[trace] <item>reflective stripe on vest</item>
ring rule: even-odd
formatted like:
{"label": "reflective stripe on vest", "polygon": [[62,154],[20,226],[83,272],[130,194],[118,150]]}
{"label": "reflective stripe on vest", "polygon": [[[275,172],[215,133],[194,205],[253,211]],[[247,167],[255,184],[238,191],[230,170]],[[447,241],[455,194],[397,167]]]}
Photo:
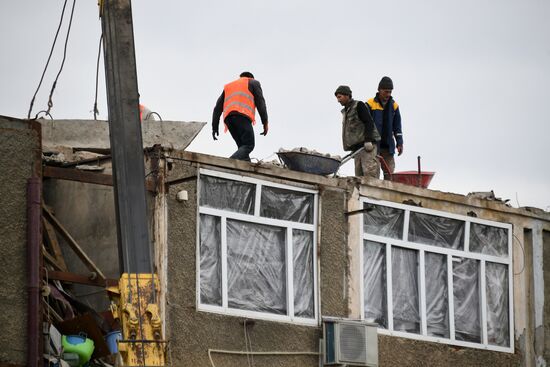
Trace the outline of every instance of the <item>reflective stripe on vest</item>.
{"label": "reflective stripe on vest", "polygon": [[224,94],[225,96],[223,110],[223,114],[224,120],[232,112],[237,112],[249,118],[253,124],[255,121],[255,108],[254,97],[248,89],[249,78],[242,77],[224,86]]}

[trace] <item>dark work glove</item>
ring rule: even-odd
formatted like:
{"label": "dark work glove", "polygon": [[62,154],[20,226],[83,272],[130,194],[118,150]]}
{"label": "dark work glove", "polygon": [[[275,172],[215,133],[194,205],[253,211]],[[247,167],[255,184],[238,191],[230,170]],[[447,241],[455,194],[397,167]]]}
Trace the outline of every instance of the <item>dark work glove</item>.
{"label": "dark work glove", "polygon": [[213,140],[216,140],[214,141],[218,140],[217,137],[219,135],[219,131],[217,130],[213,130],[212,133]]}

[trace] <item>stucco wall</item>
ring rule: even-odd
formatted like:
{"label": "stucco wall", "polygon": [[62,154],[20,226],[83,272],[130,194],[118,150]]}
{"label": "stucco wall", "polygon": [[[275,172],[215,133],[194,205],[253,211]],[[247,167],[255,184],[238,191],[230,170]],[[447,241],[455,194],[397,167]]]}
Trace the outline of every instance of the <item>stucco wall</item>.
{"label": "stucco wall", "polygon": [[0,363],[7,362],[23,366],[26,362],[27,306],[26,248],[27,242],[27,236],[26,189],[27,181],[33,174],[40,147],[39,133],[27,122],[0,117],[0,171],[1,175],[0,194],[0,227],[2,231],[0,238],[0,322],[1,327],[0,338]]}
{"label": "stucco wall", "polygon": [[379,335],[379,365],[385,367],[400,367],[404,366],[427,367],[446,367],[450,366],[479,367],[509,367],[521,365],[521,359],[519,354],[502,353],[469,348],[452,347],[447,345],[434,343],[424,342],[389,336]]}
{"label": "stucco wall", "polygon": [[544,309],[543,323],[544,347],[544,358],[546,361],[550,361],[550,300],[550,278],[550,230],[546,231],[546,229],[543,233],[543,246],[546,251],[543,252],[543,270],[547,270],[543,272],[544,276],[544,291],[545,301],[543,305]]}

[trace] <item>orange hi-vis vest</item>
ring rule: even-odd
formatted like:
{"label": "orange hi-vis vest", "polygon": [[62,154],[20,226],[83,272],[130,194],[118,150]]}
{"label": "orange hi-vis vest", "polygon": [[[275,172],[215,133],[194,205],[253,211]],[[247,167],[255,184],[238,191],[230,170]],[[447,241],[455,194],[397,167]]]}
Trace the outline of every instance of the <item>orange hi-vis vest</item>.
{"label": "orange hi-vis vest", "polygon": [[[250,78],[242,77],[230,83],[229,83],[224,86],[224,95],[225,97],[223,107],[223,116],[224,120],[231,112],[236,112],[246,116],[250,119],[253,124],[255,124],[255,106],[254,97],[248,88],[248,83]],[[227,131],[227,125],[224,130]]]}

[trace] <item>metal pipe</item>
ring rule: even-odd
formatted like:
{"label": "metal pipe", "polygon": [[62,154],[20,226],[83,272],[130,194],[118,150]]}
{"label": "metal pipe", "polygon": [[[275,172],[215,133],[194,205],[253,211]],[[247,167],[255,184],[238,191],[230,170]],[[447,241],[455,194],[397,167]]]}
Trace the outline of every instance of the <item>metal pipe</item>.
{"label": "metal pipe", "polygon": [[27,183],[27,263],[28,285],[28,305],[27,336],[28,340],[27,363],[28,367],[39,367],[41,362],[40,343],[41,328],[40,301],[39,289],[40,283],[40,247],[42,234],[41,221],[41,179],[38,177],[30,177]]}

